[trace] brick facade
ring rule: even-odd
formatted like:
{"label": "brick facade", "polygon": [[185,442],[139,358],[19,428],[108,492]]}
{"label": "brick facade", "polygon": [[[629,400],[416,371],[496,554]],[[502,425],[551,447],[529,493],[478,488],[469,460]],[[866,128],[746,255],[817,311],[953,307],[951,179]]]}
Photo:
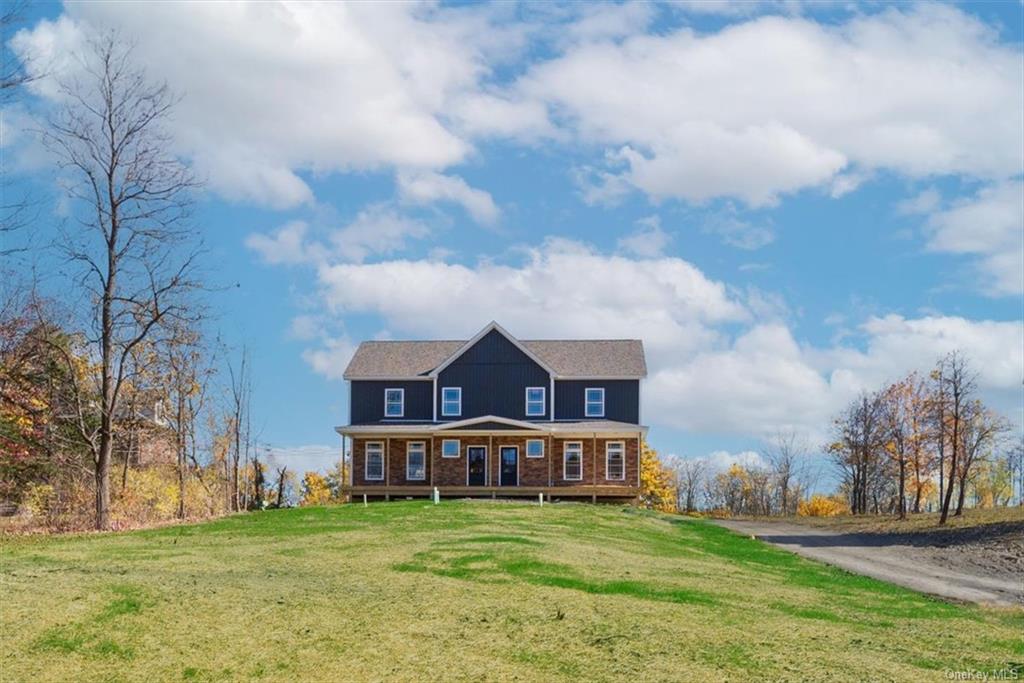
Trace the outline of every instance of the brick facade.
{"label": "brick facade", "polygon": [[[500,473],[499,458],[501,446],[512,446],[518,449],[519,485],[524,487],[600,485],[636,486],[638,481],[639,459],[639,442],[638,438],[556,438],[549,436],[536,437],[495,433],[491,436],[423,437],[380,439],[352,438],[352,484],[358,486],[399,486],[406,485],[450,487],[467,485],[467,449],[471,446],[483,446],[488,449],[488,486],[498,486]],[[381,481],[368,481],[365,477],[365,444],[369,441],[379,441],[386,445],[385,478]],[[406,455],[408,442],[424,442],[426,451],[425,476],[423,481],[406,479]],[[606,479],[606,447],[609,442],[623,442],[625,447],[625,478],[621,480]],[[582,480],[566,480],[563,475],[565,443],[576,441],[582,444]],[[544,456],[539,458],[526,458],[526,440],[538,437],[545,442]],[[459,456],[455,458],[442,458],[442,440],[456,437],[459,441]]]}

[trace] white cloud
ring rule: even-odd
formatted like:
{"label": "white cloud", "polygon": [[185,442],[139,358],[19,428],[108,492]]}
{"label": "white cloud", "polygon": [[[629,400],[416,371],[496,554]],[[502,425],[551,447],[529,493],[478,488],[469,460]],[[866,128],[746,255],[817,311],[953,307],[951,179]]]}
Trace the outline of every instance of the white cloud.
{"label": "white cloud", "polygon": [[261,460],[269,469],[268,476],[276,478],[276,470],[284,466],[297,477],[297,485],[300,485],[303,474],[308,471],[317,471],[323,473],[335,466],[341,457],[341,446],[339,437],[339,443],[333,446],[317,444],[313,445],[291,446],[267,446],[260,455]]}
{"label": "white cloud", "polygon": [[344,371],[351,359],[357,345],[352,342],[346,335],[341,337],[324,337],[319,347],[305,350],[302,354],[303,358],[315,372],[329,379],[343,380]]}
{"label": "white cloud", "polygon": [[617,241],[618,248],[641,258],[656,258],[662,256],[665,250],[672,240],[672,236],[661,228],[660,216],[652,215],[637,221],[637,229]]}
{"label": "white cloud", "polygon": [[479,224],[492,225],[498,221],[501,213],[489,193],[469,186],[462,178],[431,172],[412,173],[404,172],[398,175],[399,192],[403,200],[414,203],[432,203],[438,201],[450,201],[461,205]]}
{"label": "white cloud", "polygon": [[673,197],[699,203],[714,197],[736,197],[752,205],[771,205],[782,194],[820,185],[840,195],[873,169],[886,169],[912,177],[952,174],[994,179],[1018,173],[1021,165],[1024,78],[1018,45],[998,42],[996,31],[952,6],[921,4],[855,16],[843,23],[831,25],[796,17],[762,17],[703,35],[686,28],[661,35],[634,35],[619,43],[591,42],[572,47],[559,57],[537,65],[518,82],[517,93],[547,103],[561,126],[582,141],[607,147],[627,168],[611,170],[598,186],[622,190],[610,180],[617,177],[656,199]]}
{"label": "white cloud", "polygon": [[[32,53],[55,74],[69,75],[76,65],[70,53],[81,49],[84,30],[115,27],[136,41],[135,58],[154,78],[168,81],[172,89],[185,95],[175,112],[171,130],[182,154],[191,157],[200,173],[208,177],[210,187],[225,197],[282,208],[312,201],[312,193],[302,174],[399,168],[435,171],[463,161],[474,146],[445,122],[454,103],[479,93],[481,81],[522,38],[520,27],[503,28],[492,21],[491,8],[444,8],[426,3],[336,4],[290,3],[197,3],[184,6],[171,3],[70,3],[57,21],[43,21],[13,38],[12,47],[20,54]],[[30,86],[40,95],[55,96],[54,80],[45,77]]]}
{"label": "white cloud", "polygon": [[618,256],[607,256],[577,242],[551,238],[540,247],[526,250],[526,261],[516,266],[484,261],[472,266],[433,261],[390,261],[373,264],[327,264],[318,269],[324,303],[334,314],[369,313],[381,315],[390,329],[399,334],[451,337],[455,335],[469,337],[494,317],[494,302],[501,302],[501,323],[520,337],[643,337],[651,355],[660,357],[692,351],[711,342],[717,334],[710,325],[747,319],[748,314],[743,305],[729,296],[724,285],[707,278],[691,264],[678,258],[634,260]]}
{"label": "white cloud", "polygon": [[292,265],[306,262],[312,257],[306,241],[308,225],[305,221],[297,221],[288,222],[271,235],[255,233],[248,235],[245,240],[245,245],[259,254],[266,263]]}
{"label": "white cloud", "polygon": [[359,262],[374,254],[390,254],[405,249],[408,239],[421,239],[429,235],[430,229],[423,223],[400,214],[386,205],[376,204],[371,205],[360,212],[353,221],[343,228],[332,233],[330,239],[334,253],[347,260]]}
{"label": "white cloud", "polygon": [[[963,254],[973,254],[981,257],[978,267],[982,274],[982,289],[994,295],[1019,295],[1024,292],[1024,181],[1008,181],[983,188],[970,198],[957,201],[947,208],[931,213],[927,222],[928,248],[935,251]],[[923,211],[931,211],[936,207],[924,202]]]}
{"label": "white cloud", "polygon": [[897,213],[901,215],[905,215],[926,214],[938,209],[941,204],[942,199],[941,195],[936,188],[932,187],[924,190],[914,196],[902,201],[897,204]]}
{"label": "white cloud", "polygon": [[774,241],[776,232],[770,227],[770,222],[765,225],[757,225],[739,217],[734,206],[730,203],[724,210],[709,216],[702,227],[703,232],[717,234],[724,243],[744,250],[756,250]]}
{"label": "white cloud", "polygon": [[291,265],[323,263],[332,258],[355,262],[361,262],[373,255],[386,255],[405,250],[409,239],[422,239],[430,234],[430,229],[426,224],[401,214],[387,204],[371,204],[358,213],[350,223],[341,228],[327,231],[325,241],[314,239],[309,233],[309,225],[303,221],[290,221],[270,235],[255,233],[248,235],[245,241],[246,246],[258,253],[266,263]]}

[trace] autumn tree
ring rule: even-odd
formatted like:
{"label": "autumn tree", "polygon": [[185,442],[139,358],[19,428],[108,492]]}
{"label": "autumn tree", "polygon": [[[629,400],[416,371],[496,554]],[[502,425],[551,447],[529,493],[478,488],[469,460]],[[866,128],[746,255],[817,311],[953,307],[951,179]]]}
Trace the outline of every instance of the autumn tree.
{"label": "autumn tree", "polygon": [[69,262],[78,267],[76,283],[84,295],[80,308],[86,312],[83,328],[90,330],[88,341],[96,360],[95,386],[98,402],[80,406],[76,420],[93,456],[95,487],[95,524],[98,529],[110,528],[110,468],[122,391],[128,379],[130,354],[160,326],[174,319],[187,320],[190,314],[182,295],[196,289],[194,234],[189,226],[190,195],[196,184],[191,174],[171,151],[171,141],[163,127],[176,102],[166,85],[153,83],[132,64],[132,51],[114,33],[90,40],[87,53],[80,56],[81,74],[58,82],[63,102],[43,133],[43,141],[58,161],[61,177],[75,209],[73,227],[64,230],[60,246]]}
{"label": "autumn tree", "polygon": [[327,479],[322,475],[314,471],[309,471],[304,474],[301,484],[301,493],[300,506],[311,506],[326,505],[331,501],[332,495]]}
{"label": "autumn tree", "polygon": [[895,468],[898,484],[898,508],[900,519],[905,518],[907,510],[907,489],[908,473],[915,477],[913,510],[919,513],[924,478],[930,476],[929,445],[932,439],[926,427],[928,420],[928,391],[926,383],[914,372],[906,377],[890,385],[881,394],[885,451]]}
{"label": "autumn tree", "polygon": [[640,504],[648,508],[673,513],[676,509],[676,493],[672,480],[672,473],[664,464],[656,451],[644,441],[641,444],[640,471]]}

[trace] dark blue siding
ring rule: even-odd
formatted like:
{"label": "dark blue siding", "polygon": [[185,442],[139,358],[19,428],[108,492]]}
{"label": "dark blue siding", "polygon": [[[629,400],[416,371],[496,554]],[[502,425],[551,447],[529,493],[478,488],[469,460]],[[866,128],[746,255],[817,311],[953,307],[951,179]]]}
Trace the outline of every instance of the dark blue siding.
{"label": "dark blue siding", "polygon": [[403,420],[433,421],[432,404],[433,385],[431,381],[379,381],[353,380],[351,384],[351,423],[355,425],[378,422],[385,419],[384,406],[386,388],[403,388],[405,403]]}
{"label": "dark blue siding", "polygon": [[605,388],[605,414],[603,419],[626,422],[635,424],[639,422],[639,380],[555,380],[555,419],[560,420],[582,420],[602,418],[586,418],[585,413],[585,389],[601,387]]}
{"label": "dark blue siding", "polygon": [[[548,420],[550,415],[550,374],[497,331],[493,329],[440,373],[437,384],[437,419],[447,421],[489,415],[493,415],[522,420]],[[442,416],[441,401],[443,387],[462,387],[462,413],[459,417]],[[525,413],[526,387],[544,387],[546,400],[545,415],[527,417]]]}

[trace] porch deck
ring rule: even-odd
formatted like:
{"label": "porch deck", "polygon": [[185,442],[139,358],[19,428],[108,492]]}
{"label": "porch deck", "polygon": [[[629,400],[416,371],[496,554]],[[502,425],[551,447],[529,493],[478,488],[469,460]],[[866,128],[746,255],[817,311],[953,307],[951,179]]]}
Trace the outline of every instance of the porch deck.
{"label": "porch deck", "polygon": [[[598,499],[635,499],[639,493],[639,488],[634,486],[577,485],[575,486],[437,486],[440,496],[446,498],[486,497],[493,498],[536,498],[543,493],[546,500],[562,498],[589,499],[596,503]],[[364,496],[383,499],[413,497],[432,497],[434,487],[429,485],[366,485],[343,487],[342,492],[348,494],[354,499]]]}

